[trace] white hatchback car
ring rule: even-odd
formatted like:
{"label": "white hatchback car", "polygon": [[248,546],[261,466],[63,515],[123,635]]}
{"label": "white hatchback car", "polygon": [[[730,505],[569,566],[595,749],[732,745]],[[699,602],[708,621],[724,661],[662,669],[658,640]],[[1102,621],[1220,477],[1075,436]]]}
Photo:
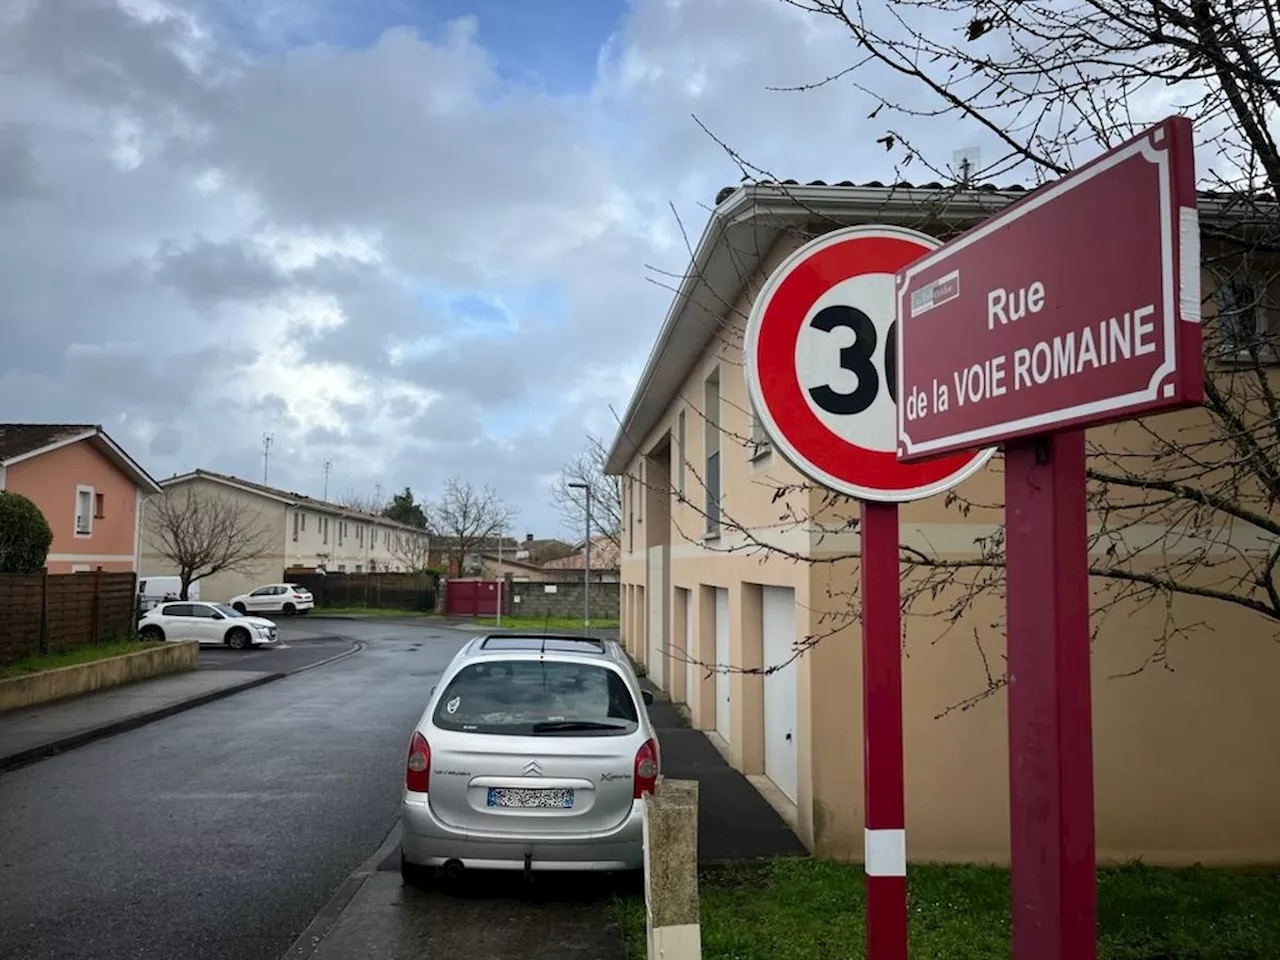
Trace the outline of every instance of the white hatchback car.
{"label": "white hatchback car", "polygon": [[309,612],[314,606],[314,598],[308,589],[297,584],[283,583],[263,586],[256,589],[247,594],[236,596],[228,603],[242,613],[279,613],[287,615]]}
{"label": "white hatchback car", "polygon": [[139,635],[143,640],[160,641],[194,639],[203,644],[225,645],[234,649],[245,649],[258,644],[274,644],[278,642],[277,626],[269,620],[245,615],[228,605],[208,602],[180,601],[164,603],[147,612],[139,622]]}

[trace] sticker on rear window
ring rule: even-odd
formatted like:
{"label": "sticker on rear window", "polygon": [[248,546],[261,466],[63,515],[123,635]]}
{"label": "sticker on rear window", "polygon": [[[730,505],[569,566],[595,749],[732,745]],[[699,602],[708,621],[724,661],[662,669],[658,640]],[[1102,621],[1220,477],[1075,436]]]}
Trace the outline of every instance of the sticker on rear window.
{"label": "sticker on rear window", "polygon": [[452,715],[452,714],[456,713],[460,706],[461,702],[461,696],[455,696],[447,702],[446,707],[447,712]]}

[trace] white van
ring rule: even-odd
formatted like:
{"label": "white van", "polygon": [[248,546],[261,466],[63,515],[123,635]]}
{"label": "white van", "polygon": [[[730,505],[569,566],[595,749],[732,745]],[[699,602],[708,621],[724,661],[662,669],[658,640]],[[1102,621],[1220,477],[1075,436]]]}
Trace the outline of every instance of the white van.
{"label": "white van", "polygon": [[[139,579],[137,589],[140,611],[145,613],[160,603],[180,599],[181,579],[177,576],[156,576]],[[188,600],[200,600],[200,581],[195,581],[189,585]]]}

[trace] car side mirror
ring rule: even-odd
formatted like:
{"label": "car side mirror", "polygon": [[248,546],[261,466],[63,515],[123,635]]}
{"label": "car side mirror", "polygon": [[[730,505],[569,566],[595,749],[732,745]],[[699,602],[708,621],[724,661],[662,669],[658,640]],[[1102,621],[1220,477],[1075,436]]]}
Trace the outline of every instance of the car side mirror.
{"label": "car side mirror", "polygon": [[217,620],[222,620],[227,618],[221,613],[215,611],[213,614],[213,618]]}
{"label": "car side mirror", "polygon": [[646,706],[654,704],[654,695],[648,690],[642,690],[642,700]]}

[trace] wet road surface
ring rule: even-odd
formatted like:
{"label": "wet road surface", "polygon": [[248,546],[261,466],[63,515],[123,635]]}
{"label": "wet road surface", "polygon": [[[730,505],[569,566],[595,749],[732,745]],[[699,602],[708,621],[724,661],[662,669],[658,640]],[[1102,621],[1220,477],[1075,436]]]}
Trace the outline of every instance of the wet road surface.
{"label": "wet road surface", "polygon": [[283,954],[348,875],[380,845],[395,821],[407,738],[439,673],[468,633],[412,623],[315,620],[281,627],[286,641],[338,635],[367,642],[366,649],[350,657],[0,775],[0,959],[273,960]]}

